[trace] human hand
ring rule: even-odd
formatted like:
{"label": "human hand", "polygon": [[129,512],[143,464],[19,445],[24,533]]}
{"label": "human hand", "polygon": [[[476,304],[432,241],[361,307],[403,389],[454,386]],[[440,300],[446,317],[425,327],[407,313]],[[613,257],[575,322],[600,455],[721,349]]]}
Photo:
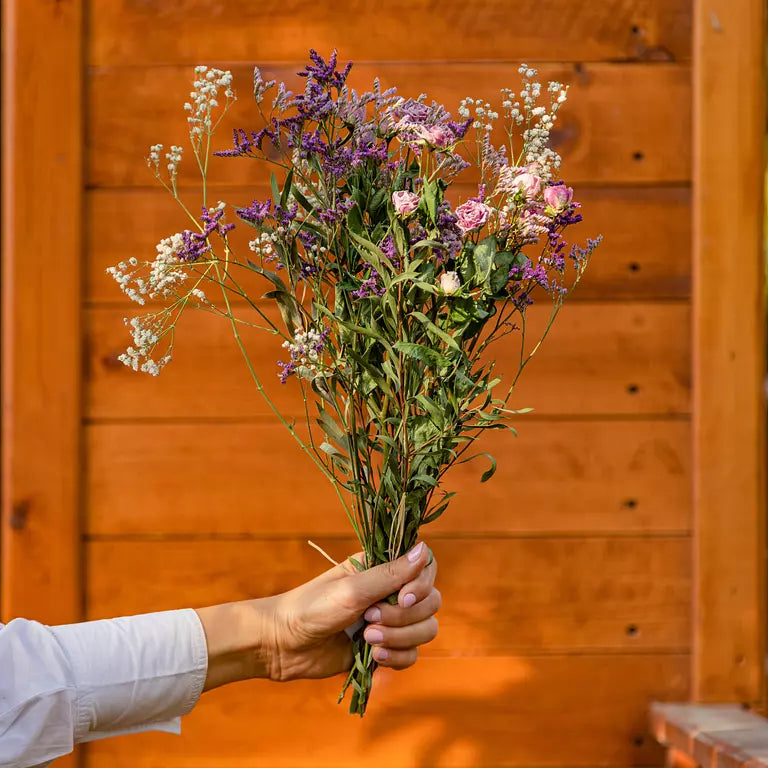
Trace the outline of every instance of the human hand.
{"label": "human hand", "polygon": [[[374,648],[373,657],[380,665],[403,670],[416,662],[419,646],[430,642],[437,634],[437,620],[434,615],[440,609],[441,597],[434,585],[437,567],[428,548],[421,541],[409,553],[394,561],[360,572],[349,558],[312,580],[276,598],[275,615],[274,663],[270,675],[275,680],[328,677],[348,670],[352,663],[351,643],[345,629],[356,622],[364,613],[368,623],[363,636]],[[397,591],[397,605],[391,605],[384,599]],[[354,557],[361,561],[362,553]]]}
{"label": "human hand", "polygon": [[[352,663],[351,641],[344,630],[364,616],[370,625],[365,629],[365,637],[374,647],[373,656],[380,665],[402,670],[416,662],[419,646],[430,642],[437,635],[437,621],[434,616],[441,604],[441,595],[434,587],[437,564],[426,546],[419,542],[410,553],[392,562],[360,572],[348,559],[293,590],[276,596],[202,608],[197,611],[206,634],[209,662],[205,690],[234,681],[255,677],[266,677],[278,681],[331,676],[348,670]],[[397,605],[391,605],[384,599],[395,592],[399,595]]]}

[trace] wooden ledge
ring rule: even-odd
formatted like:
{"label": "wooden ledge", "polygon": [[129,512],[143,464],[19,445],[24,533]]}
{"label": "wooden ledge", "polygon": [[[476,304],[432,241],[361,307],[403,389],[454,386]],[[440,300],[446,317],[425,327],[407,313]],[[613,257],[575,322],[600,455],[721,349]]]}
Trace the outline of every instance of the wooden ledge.
{"label": "wooden ledge", "polygon": [[696,765],[702,768],[768,768],[768,721],[738,704],[724,704],[712,705],[653,703],[651,707],[651,727],[654,737],[669,750],[668,764],[673,766]]}

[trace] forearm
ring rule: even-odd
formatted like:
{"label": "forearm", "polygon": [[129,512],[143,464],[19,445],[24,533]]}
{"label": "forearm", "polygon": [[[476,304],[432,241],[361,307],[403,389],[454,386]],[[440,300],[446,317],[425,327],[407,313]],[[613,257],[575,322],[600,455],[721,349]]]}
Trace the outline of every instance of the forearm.
{"label": "forearm", "polygon": [[274,640],[274,598],[263,598],[210,606],[195,610],[205,631],[208,657],[208,669],[203,691],[229,683],[252,678],[268,678],[272,675]]}

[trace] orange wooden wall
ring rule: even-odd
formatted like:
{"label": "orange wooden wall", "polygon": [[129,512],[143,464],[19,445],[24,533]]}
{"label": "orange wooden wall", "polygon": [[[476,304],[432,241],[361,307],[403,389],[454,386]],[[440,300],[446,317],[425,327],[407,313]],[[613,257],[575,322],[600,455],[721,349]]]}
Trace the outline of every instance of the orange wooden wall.
{"label": "orange wooden wall", "polygon": [[[483,446],[498,458],[499,472],[482,486],[477,466],[455,471],[450,483],[461,492],[441,521],[423,532],[440,561],[441,633],[412,671],[380,674],[369,714],[359,722],[334,703],[339,680],[283,685],[255,681],[208,694],[184,724],[183,738],[149,734],[91,744],[83,757],[88,768],[356,765],[431,766],[638,766],[658,763],[662,756],[647,735],[646,712],[651,699],[686,699],[691,691],[693,571],[691,380],[692,334],[692,0],[418,2],[358,0],[331,5],[303,2],[89,0],[85,2],[83,368],[81,523],[85,617],[96,618],[244,598],[286,589],[324,568],[308,537],[339,558],[355,546],[333,495],[254,392],[225,322],[191,313],[180,329],[174,362],[157,380],[133,374],[115,359],[129,341],[121,319],[132,309],[103,270],[125,258],[152,258],[156,242],[184,225],[170,198],[154,184],[143,160],[151,143],[182,144],[186,125],[182,108],[196,63],[232,68],[240,99],[228,124],[247,124],[252,64],[283,77],[297,70],[309,46],[357,61],[352,82],[365,88],[376,74],[408,96],[424,91],[452,108],[465,96],[494,96],[501,85],[517,86],[516,63],[523,60],[572,86],[555,134],[565,176],[585,208],[581,239],[601,232],[605,238],[582,284],[519,386],[516,405],[536,410],[518,421],[519,439],[490,435]],[[263,184],[249,163],[220,161],[213,172],[216,196],[239,203]],[[296,413],[297,398],[272,375],[278,352],[263,338],[254,353],[281,406]],[[180,183],[195,183],[188,157]]]}

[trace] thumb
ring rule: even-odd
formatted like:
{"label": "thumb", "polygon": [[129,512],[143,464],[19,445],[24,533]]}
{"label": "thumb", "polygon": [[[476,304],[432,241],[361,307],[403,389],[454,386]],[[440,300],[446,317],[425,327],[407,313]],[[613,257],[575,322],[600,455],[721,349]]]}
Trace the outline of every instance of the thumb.
{"label": "thumb", "polygon": [[354,601],[361,612],[374,603],[387,597],[415,578],[427,564],[429,551],[423,542],[419,542],[407,553],[394,561],[376,566],[367,570],[352,574],[348,583]]}

